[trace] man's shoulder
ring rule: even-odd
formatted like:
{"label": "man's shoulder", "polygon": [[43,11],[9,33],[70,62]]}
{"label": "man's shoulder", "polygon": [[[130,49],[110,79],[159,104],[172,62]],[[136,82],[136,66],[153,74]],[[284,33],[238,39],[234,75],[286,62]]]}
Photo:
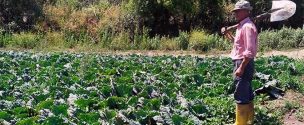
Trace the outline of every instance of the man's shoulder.
{"label": "man's shoulder", "polygon": [[243,24],[242,29],[252,29],[256,31],[257,29],[255,25],[252,21],[247,21],[247,22]]}

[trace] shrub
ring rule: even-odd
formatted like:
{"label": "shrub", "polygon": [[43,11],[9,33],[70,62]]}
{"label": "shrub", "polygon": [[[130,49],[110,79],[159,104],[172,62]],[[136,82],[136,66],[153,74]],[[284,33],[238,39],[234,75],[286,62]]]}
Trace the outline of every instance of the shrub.
{"label": "shrub", "polygon": [[190,49],[192,49],[196,50],[200,49],[203,45],[202,45],[204,41],[206,36],[205,32],[199,31],[195,30],[197,31],[192,31],[190,35],[189,41],[189,45]]}
{"label": "shrub", "polygon": [[12,40],[12,35],[6,33],[0,32],[0,47],[6,47],[8,43],[8,42]]}
{"label": "shrub", "polygon": [[189,40],[189,45],[190,49],[198,51],[206,51],[210,49],[210,44],[212,43],[209,43],[208,39],[207,41],[208,37],[207,33],[206,33],[203,31],[195,30],[191,32]]}
{"label": "shrub", "polygon": [[129,42],[129,37],[127,33],[126,32],[122,32],[120,33],[115,37],[114,37],[112,42],[110,43],[109,48],[113,50],[126,50],[131,49],[132,46],[130,40]]}
{"label": "shrub", "polygon": [[284,28],[276,32],[278,34],[275,36],[280,38],[280,41],[279,39],[278,44],[277,48],[289,48],[296,47],[296,41],[294,37],[295,30],[293,29],[288,28]]}
{"label": "shrub", "polygon": [[57,0],[56,3],[57,6],[65,6],[69,8],[71,10],[76,10],[81,9],[81,2],[80,2],[77,0]]}
{"label": "shrub", "polygon": [[151,50],[158,50],[160,47],[160,42],[161,40],[159,36],[156,36],[152,38],[150,38],[146,36],[147,37],[143,37],[143,40],[141,44],[140,42],[140,48],[138,49]]}
{"label": "shrub", "polygon": [[212,38],[210,39],[215,41],[211,42],[216,44],[214,45],[217,50],[219,50],[223,51],[232,49],[232,45],[233,45],[232,41],[230,41],[226,39],[225,38],[220,36],[216,34],[214,35],[210,35],[208,36]]}
{"label": "shrub", "polygon": [[111,43],[113,39],[114,33],[109,29],[111,28],[105,28],[103,29],[99,29],[99,42],[97,43],[101,44],[102,47],[109,47],[109,46]]}
{"label": "shrub", "polygon": [[160,45],[160,49],[163,50],[179,50],[180,47],[178,41],[174,40],[176,39],[166,37],[162,37],[161,40]]}
{"label": "shrub", "polygon": [[297,28],[293,34],[295,42],[295,47],[304,47],[304,27],[303,29],[299,28],[298,29]]}
{"label": "shrub", "polygon": [[303,46],[304,40],[304,30],[302,29],[296,29],[288,28],[284,27],[283,29],[279,30],[268,30],[264,31],[259,34],[259,50],[264,51],[264,50],[275,49],[286,49],[295,48]]}
{"label": "shrub", "polygon": [[38,46],[40,43],[43,37],[42,36],[42,35],[26,32],[22,32],[19,34],[13,34],[11,41],[8,42],[9,46],[20,48],[28,49],[32,49]]}
{"label": "shrub", "polygon": [[177,41],[179,45],[179,49],[182,50],[187,50],[189,45],[189,37],[190,37],[188,33],[186,32],[181,32],[179,36],[179,37],[176,38]]}
{"label": "shrub", "polygon": [[89,34],[83,30],[76,31],[66,30],[64,32],[63,30],[64,37],[67,47],[72,48],[79,44],[83,44],[90,43],[92,41],[93,41],[91,37],[90,35],[89,37]]}
{"label": "shrub", "polygon": [[[62,1],[60,1],[64,3],[61,3],[57,1],[58,6],[51,6],[49,5],[44,7],[45,11],[46,19],[44,23],[52,26],[45,26],[48,27],[55,27],[51,25],[58,25],[59,29],[62,31],[67,32],[65,31],[74,32],[75,35],[78,31],[85,32],[89,36],[90,36],[92,41],[96,43],[100,42],[102,38],[100,38],[103,33],[107,31],[120,32],[122,28],[119,28],[120,11],[120,7],[116,6],[109,6],[107,2],[104,2],[100,1],[97,5],[97,3],[89,6],[83,7],[79,9],[72,9],[68,7],[70,6],[63,6],[66,2]],[[49,30],[47,28],[43,28],[45,31],[45,29]],[[42,25],[44,24],[39,24]]]}
{"label": "shrub", "polygon": [[65,41],[64,34],[60,32],[47,32],[44,37],[43,41],[41,43],[40,47],[42,48],[53,49],[57,49],[64,48],[68,45],[65,44]]}

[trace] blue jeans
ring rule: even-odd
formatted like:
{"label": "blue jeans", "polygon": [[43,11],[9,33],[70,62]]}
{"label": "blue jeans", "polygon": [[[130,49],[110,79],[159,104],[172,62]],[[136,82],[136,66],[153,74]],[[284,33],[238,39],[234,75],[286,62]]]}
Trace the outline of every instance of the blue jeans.
{"label": "blue jeans", "polygon": [[234,98],[237,104],[247,104],[251,102],[254,98],[254,96],[251,84],[253,78],[254,70],[254,59],[251,59],[247,65],[246,66],[243,75],[239,77],[234,75],[235,73],[235,72],[239,67],[241,64],[243,60],[241,59],[239,60],[233,60],[234,66],[233,76],[234,76],[234,83],[235,89],[234,94]]}

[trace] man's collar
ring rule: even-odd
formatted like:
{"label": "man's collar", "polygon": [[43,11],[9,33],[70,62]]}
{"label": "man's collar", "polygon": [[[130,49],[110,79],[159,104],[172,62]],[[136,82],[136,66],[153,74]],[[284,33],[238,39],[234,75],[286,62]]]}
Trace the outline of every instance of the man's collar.
{"label": "man's collar", "polygon": [[248,17],[244,19],[240,22],[239,21],[239,26],[241,26],[247,22],[250,21],[250,18]]}

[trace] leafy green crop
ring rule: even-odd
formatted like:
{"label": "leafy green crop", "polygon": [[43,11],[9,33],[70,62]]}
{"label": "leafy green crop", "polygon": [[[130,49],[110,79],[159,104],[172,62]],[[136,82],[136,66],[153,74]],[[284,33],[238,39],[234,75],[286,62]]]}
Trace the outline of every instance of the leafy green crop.
{"label": "leafy green crop", "polygon": [[[15,124],[61,124],[132,124],[136,125],[145,124],[213,124],[215,125],[233,123],[234,117],[232,74],[233,65],[231,59],[222,57],[212,58],[201,58],[186,56],[182,57],[164,56],[151,57],[134,55],[121,56],[89,54],[46,53],[10,52],[0,52],[0,120]],[[275,57],[261,58],[256,59],[256,70],[257,72],[253,81],[253,88],[259,88],[268,82],[277,81],[277,87],[284,89],[294,89],[304,93],[304,86],[300,78],[304,73],[303,62],[280,56]],[[276,116],[267,116],[267,111],[259,111],[258,118],[278,120]],[[261,119],[255,121],[259,123]]]}

